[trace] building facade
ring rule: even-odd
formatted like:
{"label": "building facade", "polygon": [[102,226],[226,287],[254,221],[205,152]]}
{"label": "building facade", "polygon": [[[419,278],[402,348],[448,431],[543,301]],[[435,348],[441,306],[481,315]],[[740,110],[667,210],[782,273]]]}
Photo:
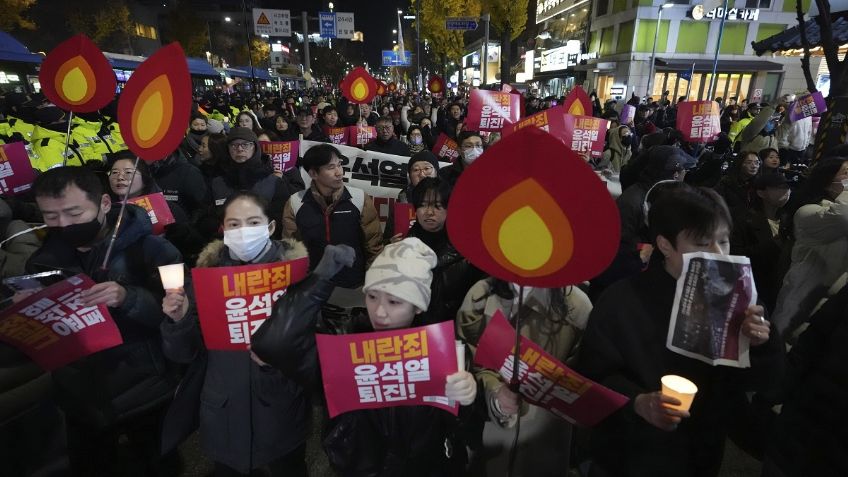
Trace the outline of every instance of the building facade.
{"label": "building facade", "polygon": [[[597,91],[602,100],[649,96],[657,100],[668,90],[670,100],[682,97],[692,100],[736,97],[753,101],[771,101],[782,93],[806,90],[806,85],[798,59],[779,56],[757,57],[750,43],[772,36],[797,23],[794,0],[729,0],[727,12],[722,6],[705,5],[698,0],[594,0],[588,52],[597,52],[598,56],[577,67],[587,71],[586,89]],[[725,20],[720,42],[715,85],[712,92],[712,72],[722,15]],[[820,59],[813,59],[813,68],[817,70]],[[804,0],[806,11],[811,0]],[[651,68],[651,58],[655,58],[653,72]]]}

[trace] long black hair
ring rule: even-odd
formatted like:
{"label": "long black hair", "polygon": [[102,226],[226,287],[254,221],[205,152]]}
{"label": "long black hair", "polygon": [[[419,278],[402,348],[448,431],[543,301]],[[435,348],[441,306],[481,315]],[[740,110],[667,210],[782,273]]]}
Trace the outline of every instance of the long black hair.
{"label": "long black hair", "polygon": [[807,179],[797,193],[794,194],[786,208],[786,216],[780,227],[780,234],[785,238],[794,239],[794,216],[798,209],[806,205],[819,203],[823,200],[831,198],[829,194],[828,189],[837,174],[845,162],[848,161],[848,157],[829,157],[820,161],[811,169]]}

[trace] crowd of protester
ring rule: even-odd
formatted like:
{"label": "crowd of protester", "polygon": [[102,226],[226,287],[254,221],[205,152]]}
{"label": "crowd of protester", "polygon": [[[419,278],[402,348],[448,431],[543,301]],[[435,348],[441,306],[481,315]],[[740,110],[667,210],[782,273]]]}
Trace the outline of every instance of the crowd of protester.
{"label": "crowd of protester", "polygon": [[[727,438],[763,463],[763,476],[848,475],[848,437],[845,425],[848,379],[844,371],[848,269],[848,146],[839,146],[812,164],[812,118],[790,121],[786,114],[792,94],[764,104],[719,98],[722,134],[709,144],[689,144],[675,126],[679,99],[629,99],[637,114],[625,124],[618,119],[622,104],[592,96],[594,115],[610,121],[602,158],[586,161],[606,180],[620,182],[621,241],[612,264],[591,282],[553,289],[523,287],[487,275],[458,253],[446,231],[451,193],[459,177],[501,137],[466,129],[468,94],[434,97],[425,93],[397,92],[354,106],[336,91],[314,89],[261,94],[197,93],[183,144],[166,158],[148,165],[124,149],[112,108],[74,120],[73,129],[86,128],[103,143],[97,154],[83,154],[83,137],[70,141],[77,162],[61,167],[66,117],[42,97],[10,93],[3,97],[0,142],[25,142],[39,174],[30,193],[0,199],[0,277],[5,278],[53,270],[88,274],[97,284],[83,294],[83,305],[107,305],[125,342],[47,374],[15,348],[0,343],[0,454],[10,475],[178,475],[184,465],[175,447],[199,426],[200,447],[219,475],[308,476],[315,449],[339,476],[500,476],[511,466],[522,476],[566,476],[571,468],[587,476],[718,476]],[[583,375],[631,399],[627,405],[592,429],[583,429],[523,400],[495,370],[472,365],[446,378],[445,394],[462,405],[458,418],[433,407],[415,406],[351,412],[327,419],[314,334],[350,334],[452,321],[471,357],[496,309],[511,319],[522,313],[522,334]],[[666,350],[666,336],[683,254],[698,251],[749,256],[760,300],[746,310],[742,330],[752,346],[750,369],[711,366]],[[188,269],[270,263],[308,257],[310,275],[288,288],[245,352],[206,350],[200,329],[195,291],[188,279],[184,290],[163,290],[156,267],[184,262]],[[327,127],[374,125],[377,137],[362,149],[409,157],[406,181],[395,200],[413,205],[416,221],[406,238],[394,234],[392,213],[383,229],[372,196],[345,183],[342,152],[330,142]],[[102,266],[124,200],[162,191],[175,221],[157,236],[144,210],[128,204],[106,269]],[[290,172],[276,172],[259,142],[301,140],[326,143],[310,147]],[[689,412],[671,409],[676,400],[659,392],[661,375],[686,375],[701,388]],[[457,141],[460,157],[451,164],[431,151],[441,133]],[[565,99],[525,96],[526,116]],[[4,290],[4,308],[26,297]],[[508,462],[513,445],[518,447],[516,462]]]}

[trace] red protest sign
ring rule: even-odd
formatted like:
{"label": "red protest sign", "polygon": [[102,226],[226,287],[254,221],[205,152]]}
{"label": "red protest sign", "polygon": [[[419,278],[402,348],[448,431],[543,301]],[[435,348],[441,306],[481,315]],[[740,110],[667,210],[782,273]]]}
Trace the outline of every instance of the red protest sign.
{"label": "red protest sign", "polygon": [[566,145],[579,154],[588,152],[595,158],[602,157],[606,133],[609,121],[589,116],[577,116],[566,114],[564,116],[564,141]]}
{"label": "red protest sign", "polygon": [[297,162],[299,147],[299,141],[292,141],[282,142],[276,141],[272,142],[266,141],[260,141],[262,153],[270,156],[274,169],[275,174],[285,172],[295,167]]}
{"label": "red protest sign", "polygon": [[416,213],[413,204],[395,202],[394,207],[394,228],[393,235],[401,234],[405,237],[416,220]]}
{"label": "red protest sign", "polygon": [[455,415],[458,411],[458,405],[445,396],[446,377],[457,372],[457,363],[453,322],[444,322],[423,327],[346,335],[316,335],[316,339],[325,394],[330,417],[346,412],[359,409],[370,409],[401,406],[427,405],[443,409]]}
{"label": "red protest sign", "polygon": [[441,132],[432,150],[433,153],[439,158],[448,160],[453,163],[460,155],[458,143],[444,133]]}
{"label": "red protest sign", "polygon": [[201,268],[192,268],[192,276],[201,328],[205,345],[209,350],[242,351],[247,349],[251,336],[271,314],[274,302],[285,293],[287,287],[301,280],[308,274],[308,258],[303,258],[292,261],[231,267]]}
{"label": "red protest sign", "polygon": [[348,144],[348,128],[344,127],[332,127],[324,126],[323,131],[330,139],[331,143],[335,144],[346,145]]}
{"label": "red protest sign", "polygon": [[174,223],[175,219],[162,192],[137,197],[128,201],[130,203],[141,207],[147,211],[153,226],[153,235],[162,235],[165,231],[165,226]]}
{"label": "red protest sign", "polygon": [[376,138],[376,128],[372,126],[349,126],[348,131],[349,145],[354,146],[363,146]]}
{"label": "red protest sign", "polygon": [[[530,403],[548,410],[552,413],[570,422],[589,427],[594,426],[627,403],[628,398],[577,374],[548,353],[543,348],[522,336],[520,348],[519,371],[520,393]],[[513,354],[515,338],[515,330],[507,321],[501,311],[497,311],[487,326],[478,344],[474,359],[475,363],[483,367],[498,371],[507,382],[513,377]]]}
{"label": "red protest sign", "polygon": [[35,178],[35,173],[31,165],[25,146],[23,142],[15,142],[10,144],[0,145],[0,195],[13,195],[30,189]]}
{"label": "red protest sign", "polygon": [[517,131],[526,127],[534,126],[550,134],[558,139],[563,140],[565,132],[564,110],[563,106],[558,106],[537,113],[526,118],[523,118],[514,124],[509,128],[504,128],[504,135]]}
{"label": "red protest sign", "polygon": [[81,292],[90,288],[95,284],[89,277],[80,274],[54,284],[30,296],[0,313],[0,340],[22,351],[45,370],[52,371],[91,354],[120,345],[123,341],[120,333],[105,305],[86,307],[82,305]]}
{"label": "red protest sign", "polygon": [[677,110],[676,128],[681,131],[686,141],[694,143],[705,143],[714,141],[721,132],[719,116],[720,111],[718,103],[711,101],[685,101],[678,104]]}
{"label": "red protest sign", "polygon": [[471,94],[466,125],[466,130],[485,131],[498,131],[516,122],[520,117],[520,96],[504,92],[473,89]]}

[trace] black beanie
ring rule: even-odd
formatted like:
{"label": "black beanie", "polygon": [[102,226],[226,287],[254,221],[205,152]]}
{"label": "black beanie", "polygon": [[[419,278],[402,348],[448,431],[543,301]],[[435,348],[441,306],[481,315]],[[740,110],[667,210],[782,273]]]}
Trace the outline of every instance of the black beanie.
{"label": "black beanie", "polygon": [[431,151],[427,150],[422,150],[411,157],[408,163],[408,173],[411,172],[413,165],[418,162],[427,162],[431,164],[438,172],[439,168],[439,163],[438,159]]}

